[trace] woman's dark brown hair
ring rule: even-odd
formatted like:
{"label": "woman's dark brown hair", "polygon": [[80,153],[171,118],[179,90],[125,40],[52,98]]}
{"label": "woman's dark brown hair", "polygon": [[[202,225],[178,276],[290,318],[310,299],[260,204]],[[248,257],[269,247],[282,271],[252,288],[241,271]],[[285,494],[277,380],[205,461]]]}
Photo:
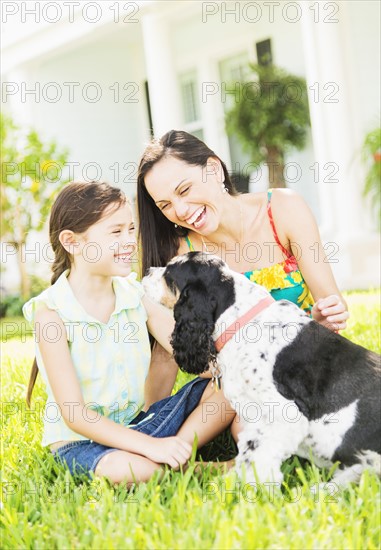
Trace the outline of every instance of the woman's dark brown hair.
{"label": "woman's dark brown hair", "polygon": [[[111,205],[115,205],[115,210],[123,205],[127,200],[122,190],[102,182],[71,182],[58,194],[51,211],[49,225],[49,233],[50,241],[54,254],[54,260],[52,268],[53,274],[51,280],[51,284],[55,283],[62,273],[71,267],[72,258],[59,241],[59,235],[64,230],[70,230],[78,234],[84,233],[91,226],[100,220],[106,209]],[[38,373],[38,365],[34,358],[29,381],[26,399],[27,405],[30,407],[32,393]]]}
{"label": "woman's dark brown hair", "polygon": [[144,152],[139,165],[137,181],[137,200],[139,216],[139,240],[141,244],[142,258],[142,274],[144,275],[149,267],[163,266],[176,255],[180,244],[180,239],[185,237],[188,233],[187,229],[180,227],[175,228],[174,224],[165,217],[147,191],[144,180],[147,174],[155,164],[163,158],[170,156],[190,164],[205,167],[209,158],[217,158],[221,163],[225,179],[224,184],[230,195],[236,195],[237,193],[232,183],[226,166],[216,154],[203,142],[188,132],[172,130],[167,133],[159,140],[153,140],[147,147]]}

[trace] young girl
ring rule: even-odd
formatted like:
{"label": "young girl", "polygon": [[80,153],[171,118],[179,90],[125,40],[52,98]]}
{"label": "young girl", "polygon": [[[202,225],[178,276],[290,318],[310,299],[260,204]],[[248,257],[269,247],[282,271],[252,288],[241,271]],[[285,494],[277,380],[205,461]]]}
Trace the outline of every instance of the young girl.
{"label": "young girl", "polygon": [[131,266],[137,247],[131,207],[122,191],[106,183],[70,183],[60,192],[52,208],[50,220],[50,239],[55,256],[53,268],[52,286],[24,305],[23,312],[27,320],[34,324],[36,337],[36,362],[32,370],[27,399],[29,403],[38,368],[46,385],[48,397],[44,414],[43,446],[49,446],[58,462],[66,463],[72,474],[93,472],[98,476],[105,476],[113,483],[147,480],[163,463],[177,469],[189,459],[195,434],[201,447],[231,423],[234,413],[221,392],[213,392],[208,379],[197,378],[186,385],[175,395],[161,400],[144,412],[144,385],[150,362],[150,347],[146,323],[153,336],[171,353],[169,341],[173,328],[172,313],[142,296],[144,292],[131,271]]}

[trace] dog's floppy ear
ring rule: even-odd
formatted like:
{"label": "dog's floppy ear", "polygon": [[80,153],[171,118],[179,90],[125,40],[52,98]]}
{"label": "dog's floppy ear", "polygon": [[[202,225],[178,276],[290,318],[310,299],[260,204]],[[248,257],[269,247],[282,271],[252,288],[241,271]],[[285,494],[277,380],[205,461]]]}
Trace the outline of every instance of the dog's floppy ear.
{"label": "dog's floppy ear", "polygon": [[193,374],[200,374],[209,368],[209,362],[214,359],[216,355],[216,351],[212,335],[215,324],[215,314],[217,306],[217,300],[201,281],[197,281],[189,284],[184,288],[174,308],[175,328],[172,334],[171,344],[174,352],[174,357],[181,370]]}

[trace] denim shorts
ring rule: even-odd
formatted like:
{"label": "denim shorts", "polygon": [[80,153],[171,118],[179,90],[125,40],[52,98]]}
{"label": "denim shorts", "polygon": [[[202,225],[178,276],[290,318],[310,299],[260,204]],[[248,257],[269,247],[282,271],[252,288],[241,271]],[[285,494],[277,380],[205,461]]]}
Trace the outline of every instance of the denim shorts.
{"label": "denim shorts", "polygon": [[[161,438],[175,436],[186,419],[197,406],[210,379],[196,378],[182,387],[175,395],[167,397],[151,405],[147,412],[140,412],[136,418],[129,424],[129,428],[154,437]],[[121,449],[119,449],[102,445],[90,440],[81,440],[67,443],[53,452],[54,457],[59,464],[67,466],[72,475],[86,475],[91,478],[90,472],[95,472],[97,463],[107,454]]]}

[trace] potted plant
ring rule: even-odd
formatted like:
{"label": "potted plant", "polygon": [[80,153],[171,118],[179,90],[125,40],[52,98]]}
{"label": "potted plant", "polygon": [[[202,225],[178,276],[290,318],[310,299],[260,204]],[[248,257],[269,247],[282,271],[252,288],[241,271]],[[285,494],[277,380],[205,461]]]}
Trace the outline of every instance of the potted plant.
{"label": "potted plant", "polygon": [[284,173],[285,153],[292,148],[300,150],[305,146],[307,134],[307,128],[310,124],[307,90],[305,80],[269,63],[268,65],[249,64],[252,79],[235,88],[234,96],[235,101],[231,108],[226,112],[226,127],[228,134],[236,135],[245,150],[250,154],[251,162],[257,164],[266,163],[269,168],[269,182],[272,187],[285,187]]}

